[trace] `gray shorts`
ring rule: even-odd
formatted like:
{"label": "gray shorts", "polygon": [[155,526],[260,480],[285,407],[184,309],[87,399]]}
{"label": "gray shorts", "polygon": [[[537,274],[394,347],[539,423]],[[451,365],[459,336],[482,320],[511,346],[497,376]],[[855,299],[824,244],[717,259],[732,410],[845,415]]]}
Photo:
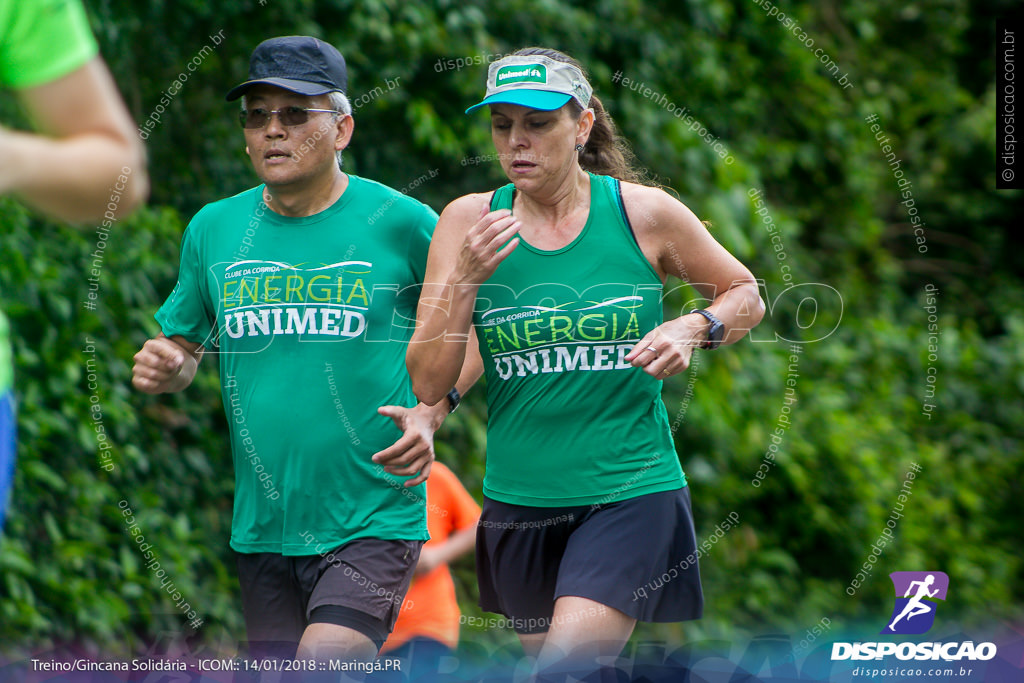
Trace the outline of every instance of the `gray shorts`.
{"label": "gray shorts", "polygon": [[310,623],[331,623],[358,631],[376,643],[379,649],[393,628],[416,567],[423,540],[384,540],[367,538],[352,541],[322,555],[302,556],[286,556],[276,553],[237,553],[237,564],[250,653],[256,655],[292,658],[305,629]]}

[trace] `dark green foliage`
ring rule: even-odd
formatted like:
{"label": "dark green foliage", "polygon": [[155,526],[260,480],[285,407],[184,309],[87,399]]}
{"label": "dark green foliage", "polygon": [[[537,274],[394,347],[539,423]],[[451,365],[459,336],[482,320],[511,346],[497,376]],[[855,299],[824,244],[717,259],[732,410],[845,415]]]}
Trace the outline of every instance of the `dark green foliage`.
{"label": "dark green foliage", "polygon": [[[212,365],[199,375],[194,393],[155,400],[130,388],[132,355],[158,329],[152,318],[153,305],[173,286],[182,224],[175,209],[147,209],[109,230],[109,240],[88,229],[55,226],[29,217],[10,200],[3,200],[2,285],[5,311],[12,321],[19,406],[19,462],[10,518],[0,550],[3,585],[0,602],[5,642],[66,643],[83,639],[129,651],[157,632],[181,629],[186,621],[142,556],[139,544],[150,543],[160,566],[192,607],[207,621],[239,625],[226,549],[233,489],[217,380]],[[129,507],[145,540],[136,542],[121,510]]]}
{"label": "dark green foliage", "polygon": [[[991,9],[956,0],[902,4],[797,2],[784,8],[854,84],[845,90],[805,44],[754,2],[398,2],[392,1],[138,2],[88,0],[96,32],[136,120],[143,126],[184,67],[222,30],[225,41],[206,55],[148,135],[153,187],[151,206],[113,228],[102,258],[95,311],[85,310],[97,234],[30,217],[11,200],[0,200],[0,304],[11,320],[16,350],[20,459],[10,519],[0,546],[0,652],[80,642],[110,655],[144,651],[165,633],[191,632],[184,616],[145,564],[117,504],[125,500],[176,588],[205,621],[197,637],[208,644],[243,637],[229,536],[233,477],[214,363],[207,359],[195,385],[181,396],[150,398],[130,389],[132,355],[157,329],[151,316],[174,284],[182,227],[201,205],[255,184],[226,90],[244,77],[251,48],[270,35],[309,32],[337,44],[348,60],[357,127],[345,169],[409,191],[438,210],[459,194],[490,189],[506,181],[493,160],[486,114],[462,114],[482,93],[487,59],[529,44],[558,47],[578,58],[643,165],[712,226],[711,231],[761,279],[771,311],[751,340],[700,357],[697,368],[666,383],[665,395],[702,539],[734,510],[742,520],[701,561],[708,602],[705,620],[683,626],[641,626],[638,637],[678,642],[703,637],[734,638],[770,626],[797,636],[825,616],[838,623],[881,623],[891,607],[890,571],[938,569],[952,578],[947,617],[969,625],[1021,614],[1024,568],[1020,471],[1024,468],[1024,331],[1021,238],[1008,230],[1020,212],[1021,193],[995,190]],[[483,476],[486,411],[479,386],[440,434],[437,450],[478,497]],[[926,250],[921,252],[895,180],[866,118],[873,114],[891,142],[925,222]],[[922,466],[893,537],[853,597],[846,593],[889,519],[912,462]],[[661,103],[660,95],[704,125],[734,159],[728,164]],[[479,616],[471,558],[455,569],[464,612]],[[492,645],[513,640],[510,630],[463,627],[464,640]],[[102,470],[92,410],[98,403],[114,469]],[[930,358],[925,290],[934,284],[938,348]],[[788,420],[760,486],[753,485],[786,405]],[[686,310],[694,295],[685,287],[666,298],[667,315]],[[785,402],[792,344],[802,342],[791,403]],[[749,196],[758,189],[782,241],[775,240]],[[616,72],[651,89],[649,96],[613,81]],[[17,115],[4,100],[1,120],[13,125]],[[925,399],[931,367],[935,399]]]}

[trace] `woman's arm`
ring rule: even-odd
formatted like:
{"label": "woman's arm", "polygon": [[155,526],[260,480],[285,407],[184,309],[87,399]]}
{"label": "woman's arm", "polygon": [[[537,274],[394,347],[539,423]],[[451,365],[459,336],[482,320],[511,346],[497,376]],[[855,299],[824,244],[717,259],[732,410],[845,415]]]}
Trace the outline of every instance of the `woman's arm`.
{"label": "woman's arm", "polygon": [[[690,284],[711,304],[704,308],[721,321],[725,327],[722,345],[735,343],[760,322],[765,309],[757,284],[749,270],[715,240],[707,229],[686,206],[660,189],[622,183],[622,191],[627,213],[642,250],[663,281],[667,275],[673,275]],[[625,358],[651,375],[660,379],[683,371],[688,367],[692,351],[706,340],[711,323],[700,314],[690,313],[668,321],[646,334]]]}
{"label": "woman's arm", "polygon": [[442,400],[464,372],[467,342],[475,339],[472,328],[472,316],[478,288],[518,244],[519,223],[507,209],[488,213],[489,194],[466,195],[452,202],[441,214],[431,242],[425,278],[417,313],[417,328],[408,347],[406,362],[416,396],[423,403],[432,405]]}

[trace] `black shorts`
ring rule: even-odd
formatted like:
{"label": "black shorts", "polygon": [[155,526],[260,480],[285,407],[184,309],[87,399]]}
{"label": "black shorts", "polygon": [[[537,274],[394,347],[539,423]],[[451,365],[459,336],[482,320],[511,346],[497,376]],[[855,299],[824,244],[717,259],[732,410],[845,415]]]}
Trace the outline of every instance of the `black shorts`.
{"label": "black shorts", "polygon": [[690,505],[689,486],[677,490],[646,495],[603,505],[563,507],[532,507],[507,504],[485,498],[477,534],[476,556],[481,609],[506,615],[517,633],[547,632],[551,624],[555,599],[566,595],[587,598],[620,611],[640,621],[674,622],[701,618],[704,605],[696,551],[696,538]]}
{"label": "black shorts", "polygon": [[286,556],[276,553],[237,553],[237,562],[249,647],[266,656],[295,657],[295,648],[310,623],[331,623],[356,630],[374,641],[379,649],[393,628],[414,572],[423,542],[418,540],[384,540],[368,538],[352,541],[322,555],[304,556]]}

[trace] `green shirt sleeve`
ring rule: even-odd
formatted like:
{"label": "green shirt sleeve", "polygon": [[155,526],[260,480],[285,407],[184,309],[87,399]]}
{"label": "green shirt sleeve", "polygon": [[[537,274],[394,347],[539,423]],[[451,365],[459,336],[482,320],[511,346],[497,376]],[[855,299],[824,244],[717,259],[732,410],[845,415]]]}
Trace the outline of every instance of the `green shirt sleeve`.
{"label": "green shirt sleeve", "polygon": [[80,0],[0,0],[0,84],[16,89],[23,89],[51,82],[69,74],[89,61],[98,54],[98,46],[90,29],[85,12]]}
{"label": "green shirt sleeve", "polygon": [[192,342],[208,344],[216,324],[215,315],[210,305],[209,287],[204,275],[204,270],[196,242],[196,217],[185,231],[182,244],[178,280],[172,292],[155,316],[164,335],[168,337],[179,335]]}

